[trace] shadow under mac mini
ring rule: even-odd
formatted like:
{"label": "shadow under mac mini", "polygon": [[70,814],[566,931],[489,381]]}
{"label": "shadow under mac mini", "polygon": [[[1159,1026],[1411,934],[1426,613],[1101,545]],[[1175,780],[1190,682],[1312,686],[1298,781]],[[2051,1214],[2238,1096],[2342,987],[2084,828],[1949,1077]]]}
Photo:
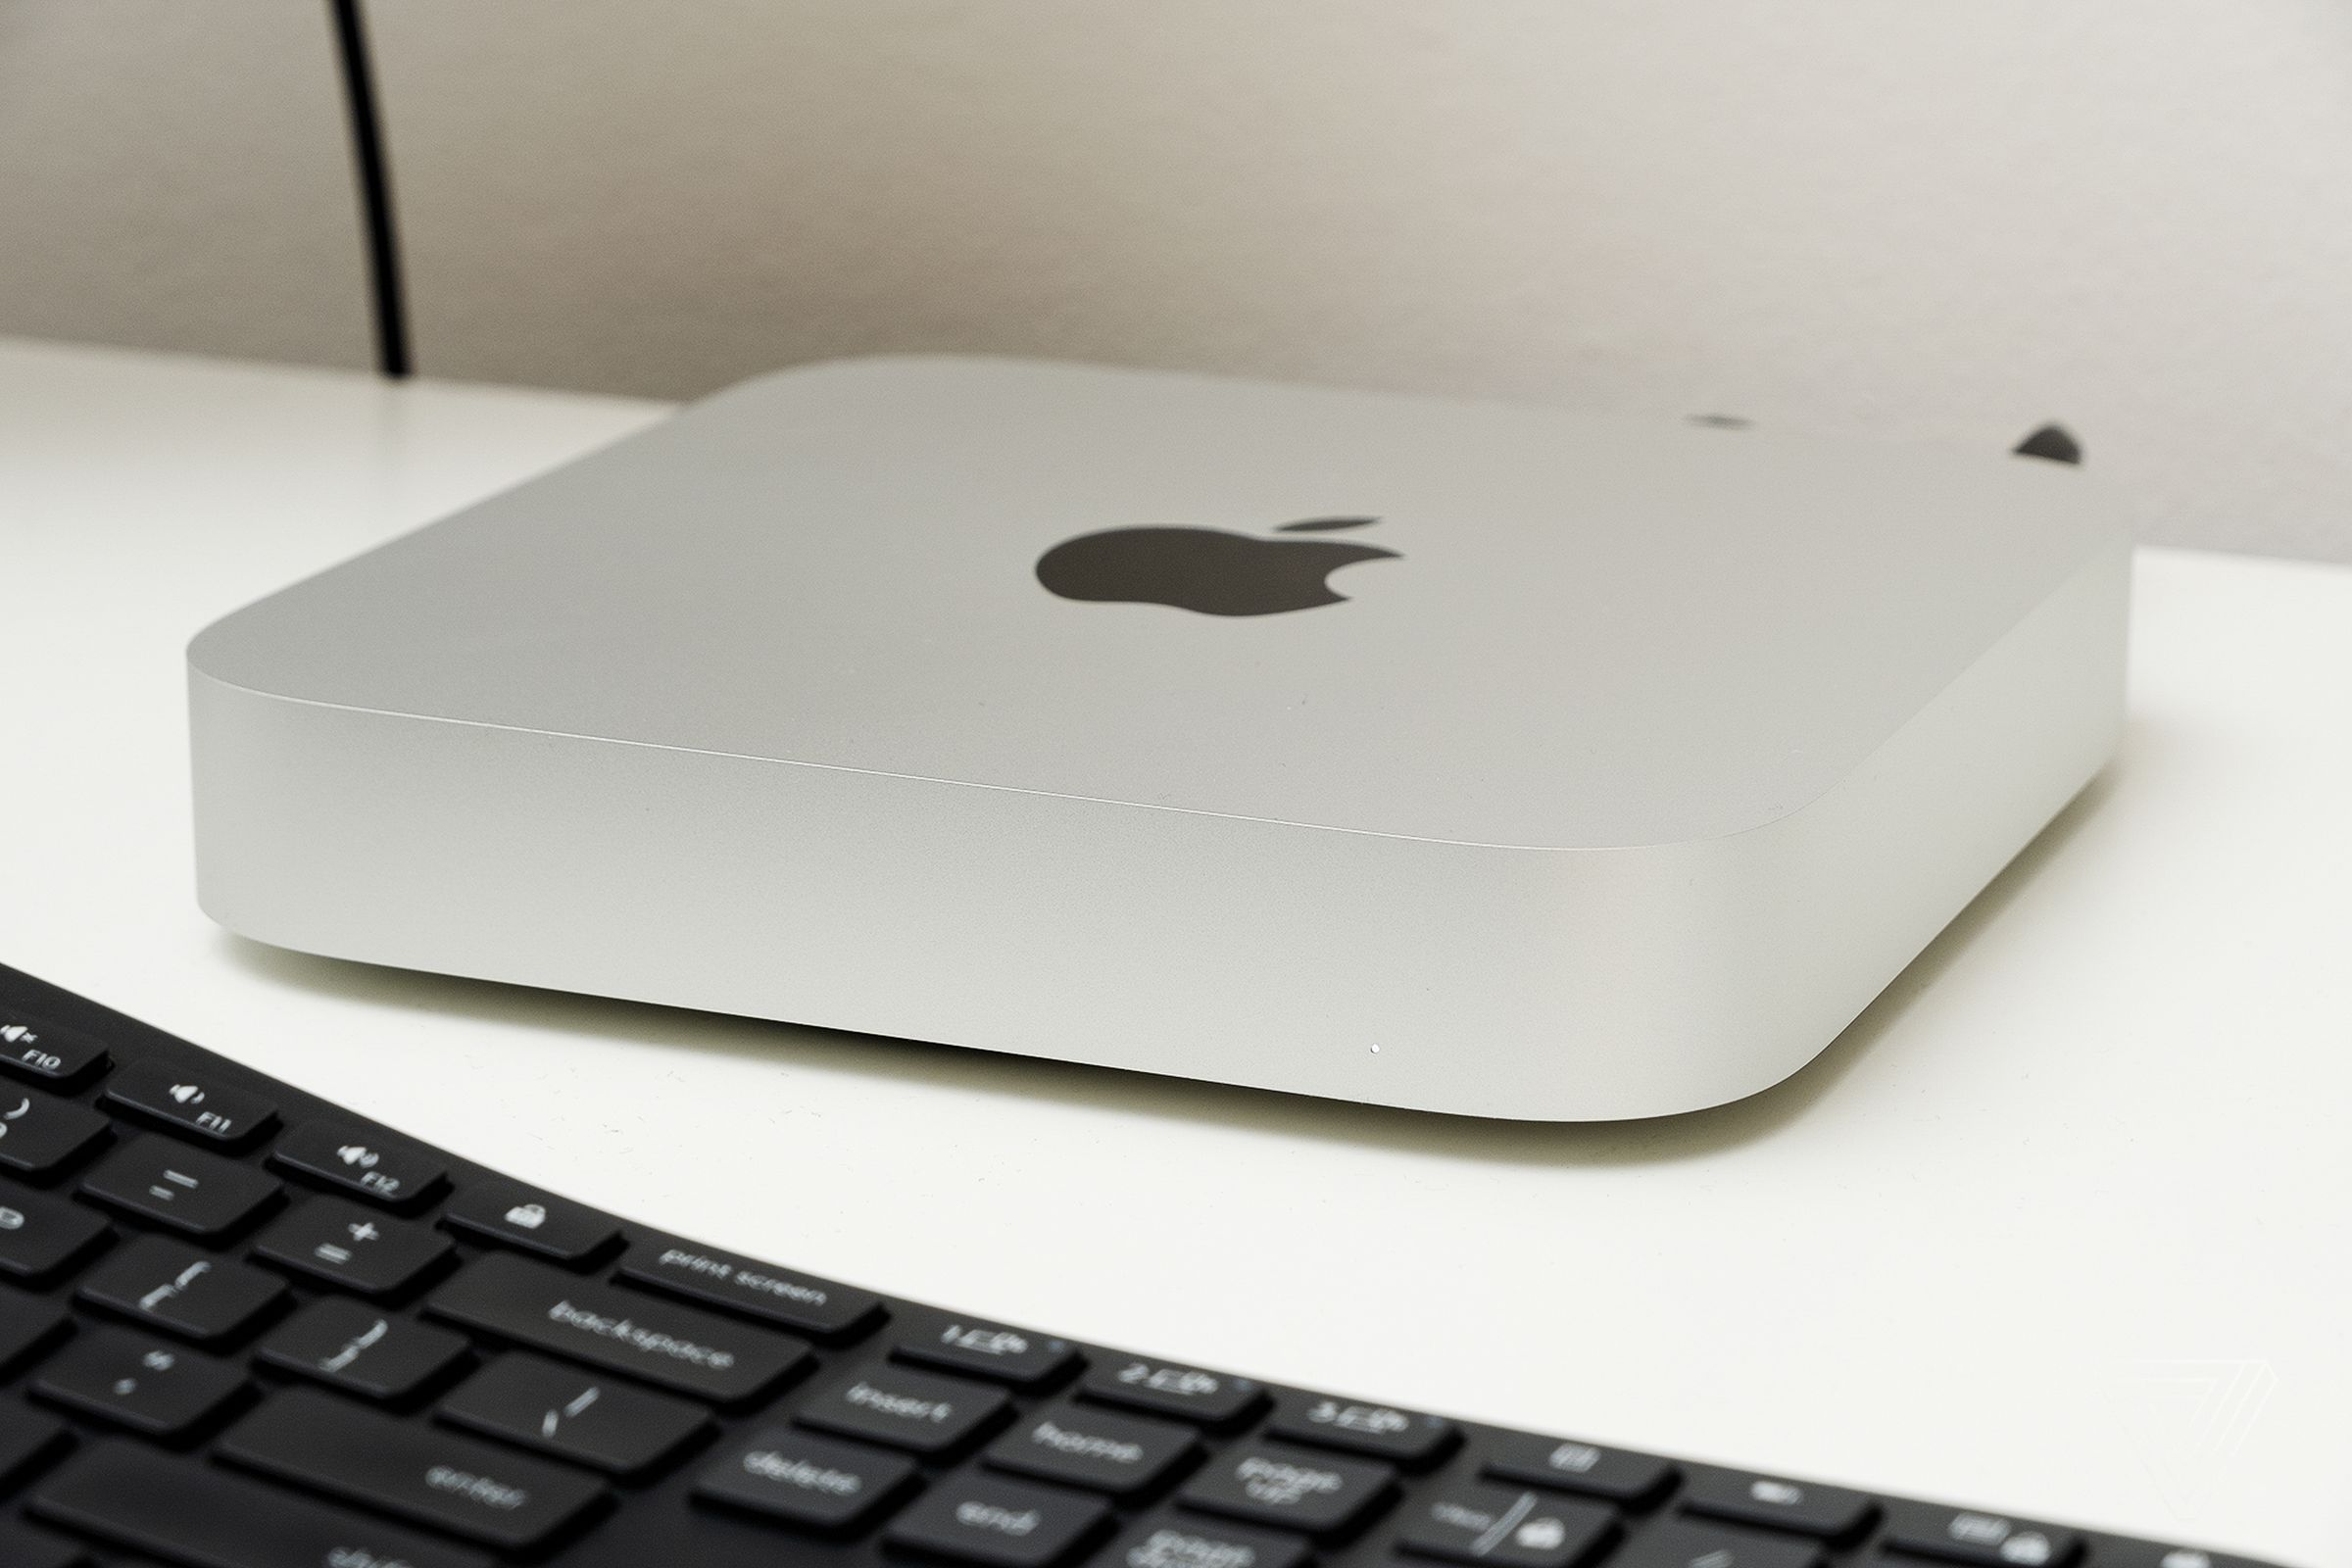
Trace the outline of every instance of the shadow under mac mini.
{"label": "shadow under mac mini", "polygon": [[294,953],[224,933],[220,938],[229,961],[268,982],[381,1006],[551,1026],[660,1051],[728,1054],[794,1062],[822,1070],[944,1086],[976,1095],[1089,1105],[1128,1115],[1185,1118],[1279,1135],[1339,1141],[1465,1158],[1557,1166],[1654,1163],[1702,1156],[1760,1140],[1797,1120],[1828,1094],[2010,905],[2044,863],[2059,854],[2115,788],[2112,765],[2064,808],[1816,1058],[1788,1079],[1752,1097],[1709,1109],[1644,1120],[1584,1123],[1528,1123],[1397,1109],[552,991],[430,974]]}

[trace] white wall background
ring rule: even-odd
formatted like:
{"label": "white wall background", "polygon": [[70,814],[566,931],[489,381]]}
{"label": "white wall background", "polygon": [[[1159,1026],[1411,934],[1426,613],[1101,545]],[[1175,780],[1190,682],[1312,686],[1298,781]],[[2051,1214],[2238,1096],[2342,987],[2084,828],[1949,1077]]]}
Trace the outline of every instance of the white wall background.
{"label": "white wall background", "polygon": [[[1784,424],[1992,447],[2054,416],[2075,426],[2154,539],[2352,559],[2352,3],[2327,0],[381,0],[371,9],[408,246],[419,360],[426,372],[686,397],[765,367],[837,353],[944,348],[1058,355],[1655,412],[1734,411]],[[0,0],[0,224],[34,191],[41,233],[0,241],[0,329],[167,342],[348,364],[361,318],[335,260],[333,302],[253,289],[225,229],[351,227],[347,194],[321,191],[310,161],[237,141],[194,158],[185,133],[279,101],[312,151],[342,155],[314,7],[287,0]],[[187,255],[219,255],[219,295],[155,303],[153,247],[126,246],[120,199],[63,200],[61,186],[146,163],[172,156],[169,197],[134,204]],[[315,82],[281,69],[286,53],[316,53]]]}

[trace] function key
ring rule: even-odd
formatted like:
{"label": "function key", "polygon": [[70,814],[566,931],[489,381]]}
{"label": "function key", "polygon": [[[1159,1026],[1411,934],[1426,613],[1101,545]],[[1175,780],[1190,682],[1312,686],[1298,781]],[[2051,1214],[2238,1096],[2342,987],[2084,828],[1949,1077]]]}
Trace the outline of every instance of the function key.
{"label": "function key", "polygon": [[132,1063],[120,1070],[106,1088],[106,1101],[209,1142],[233,1149],[261,1133],[275,1119],[275,1106],[258,1095],[218,1084],[206,1068],[178,1069],[152,1058]]}
{"label": "function key", "polygon": [[325,1297],[313,1301],[264,1339],[255,1352],[264,1363],[318,1381],[359,1397],[379,1402],[404,1401],[445,1374],[469,1352],[468,1342],[458,1334],[380,1311],[347,1298]]}
{"label": "function key", "polygon": [[1286,1395],[1280,1399],[1267,1431],[1271,1436],[1382,1459],[1408,1469],[1423,1469],[1450,1449],[1459,1437],[1453,1421],[1378,1404],[1360,1403],[1308,1395]]}
{"label": "function key", "polygon": [[41,1094],[0,1089],[0,1166],[39,1179],[49,1176],[87,1153],[108,1136],[109,1124],[105,1116],[82,1105]]}
{"label": "function key", "polygon": [[270,1228],[256,1243],[256,1254],[270,1261],[360,1295],[382,1297],[404,1291],[455,1251],[448,1241],[423,1225],[391,1218],[337,1198],[313,1198]]}
{"label": "function key", "polygon": [[1318,1537],[1342,1535],[1357,1527],[1388,1494],[1396,1471],[1387,1464],[1326,1457],[1308,1452],[1251,1446],[1234,1449],[1212,1460],[1179,1494],[1185,1506],[1257,1524],[1270,1525]]}
{"label": "function key", "polygon": [[1254,1413],[1265,1397],[1262,1386],[1252,1381],[1176,1364],[1121,1356],[1101,1362],[1088,1373],[1079,1391],[1083,1398],[1171,1416],[1213,1428],[1232,1425]]}
{"label": "function key", "polygon": [[1636,1507],[1667,1487],[1674,1479],[1675,1469],[1667,1460],[1583,1443],[1509,1433],[1491,1441],[1483,1468],[1489,1476],[1599,1497]]}
{"label": "function key", "polygon": [[996,1425],[1009,1405],[1007,1396],[993,1388],[876,1363],[849,1373],[812,1396],[795,1416],[801,1424],[842,1436],[875,1443],[933,1458],[959,1448]]}
{"label": "function key", "polygon": [[102,1244],[109,1231],[104,1219],[87,1208],[0,1182],[0,1275],[24,1284],[36,1285],[62,1272]]}
{"label": "function key", "polygon": [[108,1065],[108,1052],[96,1040],[0,1005],[0,1065],[18,1074],[61,1087],[70,1086]]}
{"label": "function key", "polygon": [[143,1327],[159,1329],[198,1344],[214,1347],[241,1336],[287,1295],[284,1283],[267,1272],[206,1253],[171,1238],[149,1235],[133,1239],[86,1277],[78,1293],[81,1299],[125,1316]]}
{"label": "function key", "polygon": [[443,1162],[420,1147],[329,1121],[312,1120],[297,1125],[281,1138],[270,1156],[275,1163],[379,1203],[398,1207],[420,1200],[440,1185],[447,1172]]}
{"label": "function key", "polygon": [[736,1311],[826,1339],[843,1339],[864,1328],[881,1311],[882,1298],[872,1294],[768,1265],[744,1256],[691,1246],[647,1241],[629,1250],[618,1272],[632,1282]]}
{"label": "function key", "polygon": [[1533,1491],[1471,1484],[1417,1499],[1399,1527],[1397,1545],[1406,1552],[1469,1564],[1496,1563],[1508,1568],[1569,1568],[1586,1559],[1616,1532],[1616,1511],[1600,1503],[1565,1500]]}
{"label": "function key", "polygon": [[1089,1568],[1300,1568],[1310,1549],[1302,1538],[1160,1510],[1136,1524],[1094,1558]]}
{"label": "function key", "polygon": [[865,1523],[904,1492],[918,1470],[912,1460],[864,1446],[821,1438],[776,1426],[723,1452],[699,1476],[694,1488],[697,1498],[745,1510],[769,1520],[819,1533],[845,1533]]}
{"label": "function key", "polygon": [[105,1159],[81,1184],[85,1194],[118,1209],[201,1239],[220,1236],[240,1228],[276,1200],[281,1186],[263,1172],[154,1135],[142,1135]]}
{"label": "function key", "polygon": [[122,1329],[99,1327],[82,1332],[41,1367],[31,1387],[36,1396],[162,1441],[174,1439],[222,1412],[246,1385],[243,1371],[232,1363]]}
{"label": "function key", "polygon": [[1868,1495],[1851,1490],[1727,1471],[1695,1472],[1681,1501],[1687,1511],[1737,1522],[1754,1524],[1834,1541],[1859,1533],[1876,1515],[1876,1504]]}
{"label": "function key", "polygon": [[1817,1544],[1809,1541],[1764,1535],[1678,1519],[1665,1519],[1651,1524],[1625,1550],[1609,1559],[1608,1568],[1820,1568],[1824,1560]]}
{"label": "function key", "polygon": [[1047,1338],[1002,1325],[971,1320],[949,1322],[933,1333],[917,1335],[898,1345],[896,1357],[1023,1388],[1035,1387],[1061,1375],[1077,1357],[1074,1348],[1063,1340]]}
{"label": "function key", "polygon": [[1047,1568],[1068,1556],[1109,1518],[1108,1505],[1092,1497],[966,1471],[942,1480],[890,1527],[885,1540],[899,1548],[994,1568]]}
{"label": "function key", "polygon": [[1187,1428],[1063,1404],[1033,1413],[994,1443],[982,1458],[987,1465],[1038,1479],[1127,1497],[1154,1489],[1199,1451],[1196,1434]]}
{"label": "function key", "polygon": [[463,1189],[442,1213],[442,1223],[477,1239],[525,1251],[573,1267],[586,1266],[618,1240],[619,1230],[611,1219],[584,1206],[541,1194],[513,1182],[493,1179]]}
{"label": "function key", "polygon": [[[2073,1531],[1985,1512],[1917,1504],[1900,1504],[1891,1509],[1891,1518],[1882,1544],[1886,1549],[1993,1568],[2063,1568],[2082,1550],[2082,1539]],[[2107,1559],[2102,1555],[2099,1568],[2105,1568]]]}

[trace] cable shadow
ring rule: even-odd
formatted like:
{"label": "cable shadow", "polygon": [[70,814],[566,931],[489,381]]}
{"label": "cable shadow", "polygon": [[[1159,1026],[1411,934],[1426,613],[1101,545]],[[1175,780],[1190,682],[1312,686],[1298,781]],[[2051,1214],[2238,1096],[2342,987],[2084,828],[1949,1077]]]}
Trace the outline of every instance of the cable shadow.
{"label": "cable shadow", "polygon": [[1740,1101],[1701,1111],[1635,1121],[1561,1124],[1518,1122],[1396,1109],[796,1025],[407,970],[293,953],[222,932],[218,937],[230,963],[269,983],[376,1006],[556,1029],[665,1051],[725,1054],[1009,1100],[1046,1101],[1132,1116],[1189,1119],[1288,1138],[1329,1140],[1450,1157],[1539,1165],[1621,1165],[1701,1157],[1769,1138],[1802,1117],[1835,1088],[2064,848],[2114,792],[2116,769],[2110,766],[2064,808],[1812,1062],[1780,1084]]}

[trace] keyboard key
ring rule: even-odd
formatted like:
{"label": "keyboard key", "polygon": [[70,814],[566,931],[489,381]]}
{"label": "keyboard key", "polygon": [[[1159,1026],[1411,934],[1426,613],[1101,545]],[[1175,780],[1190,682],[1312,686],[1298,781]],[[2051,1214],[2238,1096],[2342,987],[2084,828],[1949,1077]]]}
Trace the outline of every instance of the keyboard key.
{"label": "keyboard key", "polygon": [[1576,1442],[1515,1434],[1498,1437],[1490,1444],[1483,1467],[1488,1476],[1614,1500],[1636,1507],[1666,1488],[1675,1479],[1676,1467],[1661,1458]]}
{"label": "keyboard key", "polygon": [[211,1255],[172,1239],[153,1235],[136,1237],[98,1267],[81,1283],[79,1298],[129,1318],[140,1327],[158,1329],[200,1345],[216,1347],[241,1337],[288,1295],[284,1283],[273,1276],[235,1261]]}
{"label": "keyboard key", "polygon": [[1653,1522],[1626,1548],[1609,1559],[1608,1568],[1819,1568],[1824,1559],[1817,1545],[1810,1541],[1764,1535],[1679,1519]]}
{"label": "keyboard key", "polygon": [[174,1440],[223,1412],[247,1383],[243,1371],[234,1364],[122,1328],[100,1327],[82,1332],[39,1369],[31,1386],[36,1396],[160,1440]]}
{"label": "keyboard key", "polygon": [[1396,1473],[1386,1463],[1335,1458],[1301,1450],[1247,1446],[1215,1457],[1179,1494],[1185,1506],[1325,1538],[1345,1534],[1361,1524],[1387,1496]]}
{"label": "keyboard key", "polygon": [[1062,1404],[1040,1411],[1018,1422],[987,1450],[982,1460],[991,1467],[1055,1483],[1129,1497],[1152,1490],[1199,1452],[1199,1443],[1191,1429]]}
{"label": "keyboard key", "polygon": [[428,1299],[427,1313],[517,1344],[631,1376],[719,1403],[734,1404],[755,1398],[808,1366],[809,1355],[803,1343],[740,1322],[578,1278],[547,1265],[504,1254],[478,1257]]}
{"label": "keyboard key", "polygon": [[7,1183],[0,1183],[0,1276],[34,1286],[68,1269],[103,1244],[110,1232],[103,1218],[84,1207]]}
{"label": "keyboard key", "polygon": [[368,1568],[492,1568],[491,1558],[184,1458],[175,1457],[111,1439],[82,1451],[32,1495],[29,1509],[42,1519],[185,1568],[324,1568],[325,1564]]}
{"label": "keyboard key", "polygon": [[610,1219],[584,1206],[555,1199],[509,1181],[486,1181],[462,1190],[444,1211],[441,1222],[476,1239],[518,1250],[569,1266],[584,1268],[619,1241],[619,1230]]}
{"label": "keyboard key", "polygon": [[1080,1388],[1081,1397],[1156,1414],[1171,1416],[1212,1428],[1231,1426],[1253,1414],[1265,1397],[1262,1386],[1252,1381],[1176,1364],[1121,1356],[1106,1361],[1090,1370]]}
{"label": "keyboard key", "polygon": [[1396,1544],[1406,1552],[1468,1564],[1495,1563],[1508,1568],[1568,1568],[1587,1559],[1616,1533],[1616,1512],[1596,1502],[1570,1501],[1530,1490],[1468,1484],[1414,1500],[1400,1524]]}
{"label": "keyboard key", "polygon": [[1994,1568],[2064,1568],[2082,1549],[2081,1538],[2072,1531],[1985,1512],[1917,1504],[1893,1506],[1882,1544],[1886,1549]]}
{"label": "keyboard key", "polygon": [[443,1376],[468,1354],[468,1342],[456,1333],[383,1312],[345,1298],[323,1298],[307,1305],[263,1340],[255,1352],[262,1362],[310,1378],[362,1398],[388,1403],[404,1402]]}
{"label": "keyboard key", "polygon": [[262,1172],[152,1134],[144,1134],[107,1157],[82,1183],[81,1192],[117,1209],[201,1239],[220,1237],[240,1229],[275,1203],[281,1190],[278,1183]]}
{"label": "keyboard key", "polygon": [[1110,1517],[1107,1505],[1094,1498],[969,1471],[941,1479],[888,1529],[885,1540],[899,1548],[994,1568],[1047,1568],[1071,1554]]}
{"label": "keyboard key", "polygon": [[1734,1472],[1709,1470],[1694,1473],[1681,1500],[1686,1511],[1742,1523],[1755,1524],[1833,1541],[1858,1534],[1877,1514],[1874,1500],[1856,1491]]}
{"label": "keyboard key", "polygon": [[516,1352],[494,1361],[443,1400],[438,1412],[440,1419],[617,1476],[635,1478],[661,1465],[710,1425],[703,1406],[638,1389],[592,1373]]}
{"label": "keyboard key", "polygon": [[0,1521],[0,1562],[11,1568],[85,1568],[90,1559],[78,1544],[23,1525]]}
{"label": "keyboard key", "polygon": [[2254,1560],[2192,1547],[2152,1543],[2103,1542],[2095,1548],[2088,1568],[2265,1568]]}
{"label": "keyboard key", "polygon": [[918,1471],[911,1459],[777,1426],[722,1452],[697,1479],[694,1494],[703,1499],[753,1512],[764,1518],[817,1533],[846,1533],[868,1522],[905,1491]]}
{"label": "keyboard key", "polygon": [[12,1374],[17,1367],[44,1349],[67,1332],[70,1319],[63,1304],[0,1286],[0,1378]]}
{"label": "keyboard key", "polygon": [[468,1542],[509,1551],[532,1550],[589,1514],[607,1495],[602,1484],[588,1476],[427,1425],[396,1419],[305,1388],[278,1394],[223,1436],[218,1451],[230,1462],[453,1534]]}
{"label": "keyboard key", "polygon": [[154,1059],[127,1063],[106,1085],[106,1102],[223,1148],[238,1148],[260,1135],[275,1120],[275,1107],[262,1096],[217,1083],[209,1069],[178,1067]]}
{"label": "keyboard key", "polygon": [[1023,1331],[972,1319],[948,1323],[937,1332],[911,1337],[895,1348],[895,1357],[1022,1388],[1036,1387],[1063,1373],[1076,1358],[1076,1350],[1065,1341],[1038,1336]]}
{"label": "keyboard key", "polygon": [[845,1339],[870,1326],[881,1315],[881,1298],[875,1295],[767,1265],[740,1255],[684,1245],[650,1242],[634,1247],[619,1265],[621,1277],[670,1294],[723,1307],[828,1340]]}
{"label": "keyboard key", "polygon": [[96,1040],[24,1012],[0,1004],[0,1065],[21,1076],[35,1079],[62,1090],[105,1068],[109,1060],[106,1049]]}
{"label": "keyboard key", "polygon": [[1301,1568],[1310,1548],[1298,1536],[1258,1531],[1244,1526],[1181,1515],[1163,1509],[1137,1523],[1094,1558],[1089,1568]]}
{"label": "keyboard key", "polygon": [[872,1364],[842,1377],[810,1396],[795,1416],[800,1423],[842,1436],[873,1442],[927,1457],[947,1454],[979,1438],[999,1422],[1011,1403],[1000,1390],[882,1364]]}
{"label": "keyboard key", "polygon": [[35,1092],[0,1090],[0,1166],[36,1178],[49,1176],[83,1157],[109,1135],[109,1123],[103,1115],[77,1104]]}
{"label": "keyboard key", "polygon": [[275,1163],[372,1201],[396,1207],[419,1201],[440,1186],[447,1172],[442,1160],[417,1145],[363,1130],[353,1124],[312,1119],[293,1127],[280,1139],[270,1156]]}
{"label": "keyboard key", "polygon": [[1459,1436],[1455,1423],[1442,1418],[1382,1405],[1340,1400],[1311,1395],[1283,1396],[1267,1428],[1270,1436],[1382,1459],[1409,1470],[1426,1468],[1453,1446]]}
{"label": "keyboard key", "polygon": [[0,1402],[0,1490],[12,1490],[64,1448],[68,1429],[58,1420],[12,1399]]}
{"label": "keyboard key", "polygon": [[451,1243],[424,1225],[386,1217],[340,1198],[314,1198],[280,1219],[257,1240],[257,1255],[339,1288],[371,1297],[389,1296],[408,1289],[455,1253]]}

